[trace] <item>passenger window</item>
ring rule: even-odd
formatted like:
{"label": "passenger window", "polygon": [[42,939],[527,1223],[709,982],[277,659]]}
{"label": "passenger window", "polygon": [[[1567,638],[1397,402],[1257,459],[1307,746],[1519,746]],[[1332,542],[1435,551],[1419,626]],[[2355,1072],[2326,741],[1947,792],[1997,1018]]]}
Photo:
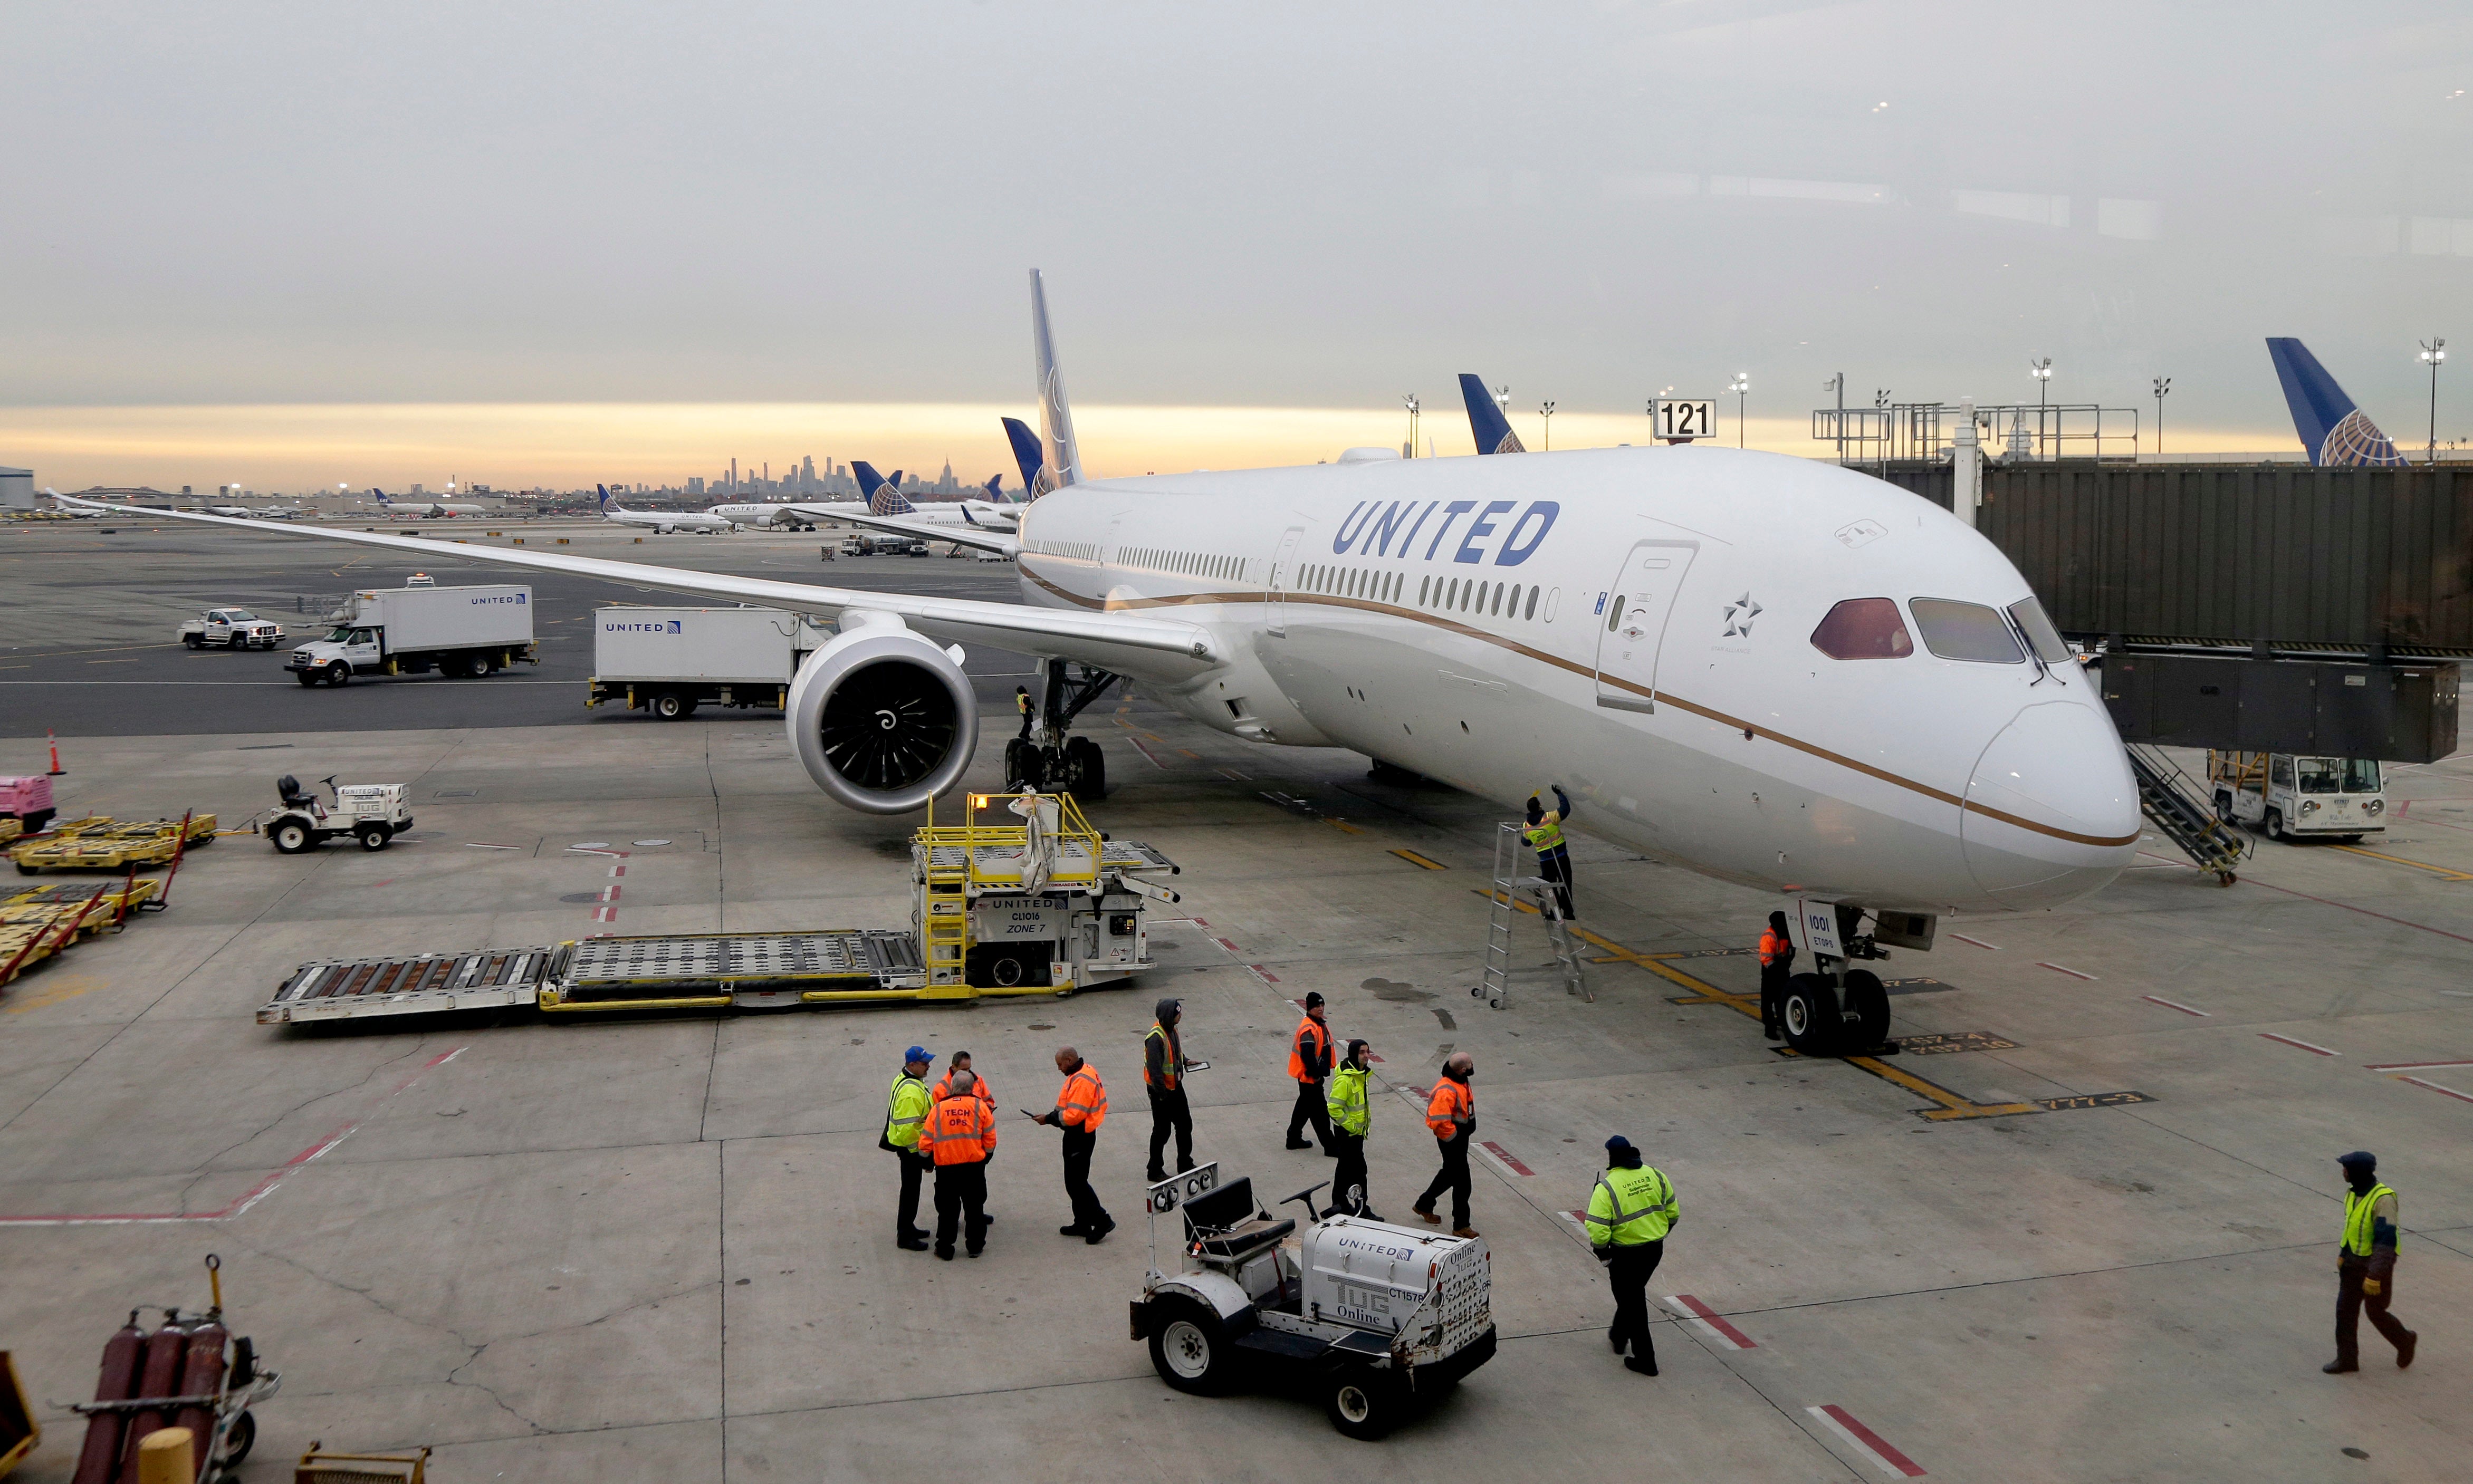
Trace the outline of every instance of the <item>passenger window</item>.
{"label": "passenger window", "polygon": [[1927,648],[1940,658],[1980,662],[2023,663],[2026,658],[2009,627],[1999,611],[1987,606],[1952,600],[1915,598],[1909,604]]}
{"label": "passenger window", "polygon": [[1843,600],[1833,607],[1810,636],[1813,646],[1832,658],[1842,660],[1905,658],[1911,654],[1913,645],[1894,601],[1885,597]]}
{"label": "passenger window", "polygon": [[1503,585],[1496,584],[1489,610],[1489,614],[1500,615],[1502,598],[1504,589]]}
{"label": "passenger window", "polygon": [[1525,606],[1525,617],[1533,620],[1536,614],[1538,596],[1538,589],[1531,587],[1528,591]]}
{"label": "passenger window", "polygon": [[2035,598],[2030,597],[2009,607],[2007,611],[2025,635],[2038,658],[2048,664],[2056,664],[2075,658],[2072,652]]}
{"label": "passenger window", "polygon": [[1607,623],[1606,628],[1609,633],[1615,632],[1619,626],[1621,615],[1625,605],[1625,595],[1617,594],[1608,609]]}
{"label": "passenger window", "polygon": [[1430,582],[1430,578],[1421,578],[1420,590],[1418,602],[1420,606],[1427,606],[1428,596]]}

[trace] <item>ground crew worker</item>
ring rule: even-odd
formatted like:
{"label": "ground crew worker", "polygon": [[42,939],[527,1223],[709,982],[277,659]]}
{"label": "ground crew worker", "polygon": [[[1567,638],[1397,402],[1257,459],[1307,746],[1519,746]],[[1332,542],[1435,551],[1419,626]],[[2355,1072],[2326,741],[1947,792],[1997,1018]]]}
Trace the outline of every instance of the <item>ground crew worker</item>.
{"label": "ground crew worker", "polygon": [[1572,813],[1568,798],[1558,785],[1549,785],[1558,806],[1552,811],[1544,810],[1540,795],[1531,795],[1526,803],[1526,826],[1522,837],[1538,855],[1539,874],[1552,886],[1562,919],[1574,921],[1572,870],[1560,824]]}
{"label": "ground crew worker", "polygon": [[1786,913],[1772,910],[1759,943],[1761,1017],[1765,1036],[1769,1041],[1783,1040],[1782,1010],[1795,951]]}
{"label": "ground crew worker", "polygon": [[933,1246],[938,1259],[952,1260],[958,1223],[970,1257],[979,1257],[985,1246],[985,1165],[993,1157],[997,1139],[993,1111],[975,1095],[973,1075],[965,1069],[950,1073],[950,1091],[933,1105],[924,1127],[923,1140],[929,1145],[936,1175],[934,1201],[938,1218]]}
{"label": "ground crew worker", "polygon": [[[971,1052],[964,1050],[952,1054],[947,1075],[931,1086],[928,1092],[931,1102],[941,1101],[950,1093],[956,1073],[971,1073],[972,1085],[980,1100],[989,1106],[992,1115],[996,1106],[991,1086],[985,1076],[976,1072]],[[996,1219],[994,1213],[983,1209],[980,1217],[985,1224],[992,1224]]]}
{"label": "ground crew worker", "polygon": [[1179,1174],[1191,1170],[1192,1124],[1183,1079],[1188,1064],[1183,1055],[1177,1026],[1181,1017],[1181,1000],[1171,997],[1157,1002],[1155,1024],[1145,1036],[1143,1079],[1153,1115],[1146,1176],[1153,1185],[1169,1178],[1163,1166],[1163,1152],[1172,1129],[1176,1139]]}
{"label": "ground crew worker", "polygon": [[2365,1306],[2374,1328],[2395,1348],[2398,1369],[2413,1364],[2418,1336],[2389,1313],[2398,1243],[2397,1198],[2395,1190],[2376,1179],[2376,1156],[2360,1150],[2339,1158],[2348,1185],[2339,1260],[2340,1288],[2337,1315],[2337,1358],[2321,1368],[2327,1375],[2358,1372],[2358,1319]]}
{"label": "ground crew worker", "polygon": [[1331,1037],[1326,1022],[1325,997],[1318,992],[1309,992],[1304,1001],[1304,1017],[1292,1035],[1288,1070],[1298,1089],[1284,1147],[1292,1150],[1313,1147],[1313,1143],[1300,1137],[1301,1128],[1309,1120],[1327,1157],[1336,1157],[1323,1086],[1333,1065]]}
{"label": "ground crew worker", "polygon": [[1054,1058],[1059,1071],[1067,1077],[1053,1109],[1034,1120],[1062,1129],[1064,1182],[1073,1220],[1059,1229],[1061,1235],[1083,1236],[1088,1244],[1097,1245],[1116,1225],[1090,1187],[1089,1173],[1097,1134],[1107,1113],[1107,1096],[1097,1072],[1080,1058],[1075,1047],[1060,1047]]}
{"label": "ground crew worker", "polygon": [[1371,1209],[1364,1147],[1370,1125],[1370,1107],[1366,1087],[1370,1072],[1370,1045],[1364,1039],[1354,1039],[1347,1045],[1345,1057],[1333,1073],[1327,1100],[1333,1150],[1338,1161],[1332,1185],[1332,1206],[1322,1213],[1326,1218],[1351,1212],[1379,1222],[1381,1218]]}
{"label": "ground crew worker", "polygon": [[919,1147],[923,1127],[933,1101],[924,1081],[933,1056],[918,1045],[906,1051],[903,1067],[890,1088],[886,1124],[878,1146],[896,1154],[900,1161],[900,1185],[897,1217],[897,1243],[905,1250],[928,1250],[928,1233],[916,1224],[922,1179],[933,1161]]}
{"label": "ground crew worker", "polygon": [[1431,1094],[1426,1121],[1436,1138],[1443,1164],[1412,1209],[1429,1224],[1441,1224],[1434,1208],[1439,1196],[1448,1189],[1453,1199],[1453,1235],[1472,1238],[1478,1234],[1471,1226],[1470,1199],[1472,1181],[1469,1159],[1475,1122],[1472,1058],[1466,1053],[1456,1053],[1448,1060]]}
{"label": "ground crew worker", "polygon": [[1020,740],[1028,741],[1031,737],[1035,706],[1027,688],[1017,685],[1016,701],[1020,719]]}
{"label": "ground crew worker", "polygon": [[1608,1166],[1591,1193],[1583,1222],[1595,1255],[1609,1270],[1617,1311],[1607,1335],[1617,1355],[1632,1349],[1623,1365],[1635,1374],[1658,1376],[1645,1298],[1646,1285],[1662,1258],[1664,1238],[1680,1218],[1672,1184],[1661,1171],[1644,1165],[1639,1152],[1621,1134],[1607,1138]]}

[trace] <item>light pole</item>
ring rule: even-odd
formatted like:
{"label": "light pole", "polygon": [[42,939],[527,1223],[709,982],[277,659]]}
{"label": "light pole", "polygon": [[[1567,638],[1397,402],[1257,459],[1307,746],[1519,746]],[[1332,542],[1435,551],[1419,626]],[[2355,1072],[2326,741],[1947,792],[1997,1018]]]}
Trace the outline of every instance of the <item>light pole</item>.
{"label": "light pole", "polygon": [[1822,384],[1825,389],[1834,389],[1836,395],[1836,405],[1837,416],[1837,459],[1842,466],[1845,462],[1845,439],[1843,427],[1844,395],[1845,378],[1841,370]]}
{"label": "light pole", "polygon": [[1880,416],[1880,463],[1883,476],[1885,480],[1890,452],[1890,425],[1887,414],[1890,406],[1891,390],[1876,389],[1874,407]]}
{"label": "light pole", "polygon": [[1404,457],[1414,458],[1420,409],[1419,398],[1415,394],[1405,395],[1404,400],[1408,419],[1408,434]]}
{"label": "light pole", "polygon": [[2048,387],[2052,372],[2052,359],[2048,356],[2029,362],[2030,373],[2038,382],[2038,400],[2037,457],[2043,457],[2047,417],[2046,412]]}
{"label": "light pole", "polygon": [[2421,344],[2421,359],[2430,366],[2430,414],[2428,462],[2435,467],[2436,461],[2436,443],[2435,430],[2437,375],[2443,361],[2445,341],[2440,337],[2434,337],[2433,341]]}
{"label": "light pole", "polygon": [[1550,399],[1541,402],[1541,414],[1544,420],[1545,435],[1543,451],[1550,451],[1550,419],[1555,410],[1555,402]]}
{"label": "light pole", "polygon": [[1738,371],[1727,389],[1739,396],[1739,415],[1738,419],[1739,449],[1745,448],[1744,417],[1748,387],[1748,372]]}
{"label": "light pole", "polygon": [[2153,394],[2157,406],[2157,452],[2160,457],[2164,450],[2164,399],[2171,390],[2172,380],[2169,376],[2157,376],[2152,379]]}

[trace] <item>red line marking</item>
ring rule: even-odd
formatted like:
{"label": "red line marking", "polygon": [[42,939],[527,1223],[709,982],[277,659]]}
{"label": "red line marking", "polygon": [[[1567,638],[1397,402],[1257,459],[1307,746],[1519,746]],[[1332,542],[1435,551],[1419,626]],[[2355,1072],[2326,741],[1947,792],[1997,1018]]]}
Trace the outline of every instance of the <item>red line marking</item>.
{"label": "red line marking", "polygon": [[2418,1077],[2403,1076],[2396,1079],[2473,1104],[2473,1094],[2462,1092]]}
{"label": "red line marking", "polygon": [[1231,941],[1223,937],[1214,936],[1212,940],[1233,955],[1238,952],[1236,945]]}
{"label": "red line marking", "polygon": [[296,1154],[248,1191],[223,1207],[205,1211],[147,1213],[89,1213],[19,1216],[0,1216],[0,1226],[50,1226],[119,1224],[168,1224],[228,1219],[246,1212],[274,1190],[287,1176],[344,1142],[386,1103],[408,1089],[426,1072],[461,1055],[468,1046],[459,1046],[430,1059],[397,1084],[359,1117]]}
{"label": "red line marking", "polygon": [[1954,933],[1950,935],[1958,941],[1965,942],[1980,947],[1999,951],[1998,946],[1975,938],[1962,934]]}
{"label": "red line marking", "polygon": [[2140,996],[2146,1000],[2194,1017],[2210,1017],[2212,1014],[2173,1000],[2150,994]]}
{"label": "red line marking", "polygon": [[1269,973],[1262,966],[1256,964],[1248,964],[1248,969],[1260,978],[1265,982],[1275,984],[1281,982],[1276,975]]}
{"label": "red line marking", "polygon": [[1237,781],[1251,781],[1250,777],[1235,770],[1224,768],[1217,770],[1222,776]]}
{"label": "red line marking", "polygon": [[1693,1317],[1740,1349],[1758,1348],[1746,1334],[1694,1296],[1685,1294],[1669,1296],[1669,1303],[1688,1309]]}
{"label": "red line marking", "polygon": [[2397,924],[2449,938],[2461,943],[2473,943],[2473,937],[2455,933],[2363,908],[2332,900],[2249,877],[2247,883],[2334,907],[2365,915]]}
{"label": "red line marking", "polygon": [[2038,961],[2038,967],[2043,967],[2082,980],[2095,981],[2099,976],[2049,962]]}
{"label": "red line marking", "polygon": [[2263,1038],[2322,1056],[2333,1057],[2339,1054],[2328,1048],[2274,1033],[2259,1033]]}
{"label": "red line marking", "polygon": [[1157,768],[1164,771],[1167,765],[1137,737],[1129,731],[1126,740],[1150,762]]}
{"label": "red line marking", "polygon": [[1480,1141],[1480,1146],[1495,1158],[1517,1174],[1524,1177],[1533,1177],[1535,1172],[1494,1141]]}
{"label": "red line marking", "polygon": [[2395,1071],[2473,1066],[2473,1061],[2440,1061],[2433,1062],[2395,1064],[2365,1064],[2365,1069],[2387,1071]]}
{"label": "red line marking", "polygon": [[394,878],[387,878],[373,883],[372,889],[381,888],[391,884]]}
{"label": "red line marking", "polygon": [[1910,1477],[1926,1476],[1926,1471],[1890,1445],[1842,1407],[1835,1404],[1823,1404],[1807,1410],[1835,1424],[1837,1428],[1859,1447],[1874,1455],[1877,1462],[1890,1474]]}
{"label": "red line marking", "polygon": [[1197,925],[1203,927],[1208,928],[1210,924],[1204,920],[1198,917],[1194,917],[1188,920]]}

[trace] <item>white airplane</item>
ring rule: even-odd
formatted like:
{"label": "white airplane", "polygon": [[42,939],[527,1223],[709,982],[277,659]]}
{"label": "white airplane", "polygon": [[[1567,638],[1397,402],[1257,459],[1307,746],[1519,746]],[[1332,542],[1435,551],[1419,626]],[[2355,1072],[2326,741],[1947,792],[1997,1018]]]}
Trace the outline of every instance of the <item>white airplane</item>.
{"label": "white airplane", "polygon": [[272,506],[260,509],[252,513],[256,518],[265,519],[290,520],[300,518],[303,512],[298,508],[290,507]]}
{"label": "white airplane", "polygon": [[1007,533],[1013,530],[1020,506],[1000,501],[1000,474],[984,486],[987,498],[919,506],[900,492],[900,469],[888,478],[865,461],[852,461],[852,469],[866,498],[858,501],[748,503],[712,506],[707,513],[756,525],[772,526],[796,524],[810,529],[818,521],[839,521],[932,540],[948,539],[945,527],[972,524]]}
{"label": "white airplane", "polygon": [[698,534],[721,534],[738,529],[738,524],[730,518],[708,513],[666,513],[629,511],[620,506],[604,486],[596,486],[601,512],[605,520],[625,525],[643,527],[663,535],[683,531]]}
{"label": "white airplane", "polygon": [[383,491],[372,487],[369,492],[388,513],[425,518],[446,518],[481,515],[492,514],[486,507],[466,503],[451,503],[423,498],[405,501],[394,500],[384,494]]}
{"label": "white airplane", "polygon": [[[1800,458],[1715,447],[1595,449],[1500,458],[1404,459],[1360,448],[1327,466],[1086,481],[1034,272],[1034,328],[1048,493],[1023,510],[1018,536],[949,530],[939,537],[1016,555],[1024,604],[870,592],[514,549],[469,548],[465,558],[836,615],[840,634],[799,670],[786,720],[792,750],[822,790],[856,810],[905,814],[959,785],[979,739],[978,707],[957,646],[977,643],[1041,657],[1046,675],[1037,741],[1009,745],[1008,772],[1105,793],[1097,745],[1068,732],[1076,711],[1122,677],[1199,724],[1258,743],[1347,748],[1513,807],[1553,784],[1569,793],[1573,828],[1716,878],[1779,895],[1810,950],[1788,1004],[1788,1039],[1799,1047],[1877,1044],[1890,1015],[1880,979],[1857,965],[1883,945],[1928,946],[1940,914],[2055,907],[2110,883],[2134,858],[2141,813],[2122,745],[2102,703],[2015,568],[1990,541],[1932,503],[1862,473]],[[262,531],[422,552],[414,538],[248,522]]]}
{"label": "white airplane", "polygon": [[220,516],[239,518],[250,518],[257,514],[245,507],[228,506],[205,506],[206,513]]}

